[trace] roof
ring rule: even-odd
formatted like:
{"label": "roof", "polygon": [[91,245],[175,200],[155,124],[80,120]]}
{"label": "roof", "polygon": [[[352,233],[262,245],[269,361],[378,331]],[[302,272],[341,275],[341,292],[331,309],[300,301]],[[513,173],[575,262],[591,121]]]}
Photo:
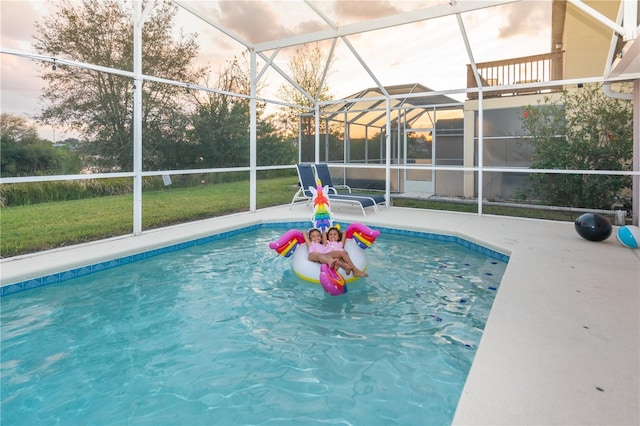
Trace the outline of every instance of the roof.
{"label": "roof", "polygon": [[428,95],[433,90],[419,83],[385,86],[382,90],[376,87],[371,87],[352,94],[343,99],[344,102],[331,104],[324,108],[325,117],[331,120],[346,121],[350,124],[358,124],[371,127],[382,128],[386,126],[386,97],[383,90],[390,96],[390,109],[395,110],[402,108],[406,114],[405,119],[410,124],[435,107],[446,108],[461,108],[462,104],[450,97],[440,94]]}

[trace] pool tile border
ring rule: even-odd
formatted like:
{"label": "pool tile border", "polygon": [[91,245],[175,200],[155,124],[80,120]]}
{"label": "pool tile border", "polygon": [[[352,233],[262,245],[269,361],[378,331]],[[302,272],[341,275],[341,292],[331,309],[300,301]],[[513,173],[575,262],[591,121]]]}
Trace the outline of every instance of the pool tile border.
{"label": "pool tile border", "polygon": [[[290,228],[307,229],[309,222],[272,222],[249,225],[248,226],[186,241],[119,258],[84,266],[7,285],[0,287],[0,297],[6,296],[28,290],[62,282],[153,257],[222,239],[263,228]],[[465,239],[459,236],[372,226],[372,228],[379,230],[383,233],[395,235],[415,237],[430,240],[456,243],[466,248],[502,262],[508,263],[510,256]]]}
{"label": "pool tile border", "polygon": [[375,229],[381,230],[381,232],[397,235],[403,235],[437,241],[456,243],[466,248],[502,262],[508,263],[510,257],[506,254],[471,241],[459,236],[418,231],[403,230],[394,228],[375,227]]}

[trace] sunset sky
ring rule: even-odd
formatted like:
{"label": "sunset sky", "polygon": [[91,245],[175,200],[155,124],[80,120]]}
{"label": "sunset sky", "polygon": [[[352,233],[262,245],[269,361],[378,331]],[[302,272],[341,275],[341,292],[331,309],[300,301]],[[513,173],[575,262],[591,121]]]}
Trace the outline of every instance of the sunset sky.
{"label": "sunset sky", "polygon": [[[347,37],[348,41],[382,85],[419,83],[434,90],[460,89],[466,87],[466,65],[470,62],[455,16],[449,16]],[[526,0],[462,14],[462,18],[476,63],[550,52],[551,0]],[[309,5],[299,0],[277,1],[187,1],[183,2],[250,43],[269,41],[330,28]],[[38,99],[42,85],[36,64],[32,61],[12,55],[1,54],[1,112],[27,116],[36,115],[40,110]],[[0,4],[1,26],[0,44],[3,48],[32,51],[34,24],[55,9],[55,1],[24,1],[2,0]],[[449,1],[330,1],[311,1],[318,10],[338,26],[342,26],[439,5]],[[225,61],[241,54],[245,47],[180,7],[175,24],[186,33],[197,33],[200,46],[199,62],[211,68],[209,81],[214,82]],[[340,39],[336,46],[333,71],[328,81],[330,92],[339,99],[376,84],[345,43]],[[263,97],[275,98],[278,89],[285,81],[273,70],[265,73]],[[288,58],[295,53],[296,47],[282,49],[274,61],[282,70],[288,70]],[[41,131],[41,137],[53,138],[49,129]],[[322,44],[329,52],[330,42]],[[57,139],[65,138],[64,134],[58,134]],[[457,0],[461,3],[477,0]]]}

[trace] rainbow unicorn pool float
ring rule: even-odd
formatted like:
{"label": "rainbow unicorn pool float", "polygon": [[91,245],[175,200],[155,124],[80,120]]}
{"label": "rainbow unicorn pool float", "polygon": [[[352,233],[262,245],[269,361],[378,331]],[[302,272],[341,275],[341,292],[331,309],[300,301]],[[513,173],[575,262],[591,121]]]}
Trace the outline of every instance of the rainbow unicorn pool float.
{"label": "rainbow unicorn pool float", "polygon": [[[328,265],[314,262],[308,260],[308,249],[306,245],[303,232],[294,228],[284,233],[278,240],[270,243],[269,247],[285,258],[291,258],[293,271],[302,279],[315,283],[320,283],[326,292],[333,296],[341,295],[347,292],[347,282],[351,282],[359,278],[352,275],[347,275],[343,268],[335,270]],[[380,233],[360,223],[352,223],[344,231],[347,237],[344,248],[357,268],[366,272],[367,264],[366,249],[371,246]],[[328,186],[323,186],[318,179],[316,188],[310,186],[309,190],[313,193],[313,206],[314,210],[311,218],[312,228],[316,228],[323,232],[334,226],[339,228],[339,224],[334,224],[328,197]]]}

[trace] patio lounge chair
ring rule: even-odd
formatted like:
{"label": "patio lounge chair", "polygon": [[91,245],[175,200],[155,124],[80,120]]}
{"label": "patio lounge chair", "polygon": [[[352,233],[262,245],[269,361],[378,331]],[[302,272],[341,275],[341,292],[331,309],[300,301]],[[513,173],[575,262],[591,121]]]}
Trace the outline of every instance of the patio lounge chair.
{"label": "patio lounge chair", "polygon": [[298,190],[294,195],[291,202],[290,209],[293,205],[293,204],[299,201],[304,201],[307,203],[312,200],[313,194],[309,190],[309,186],[316,187],[315,180],[315,176],[313,168],[311,164],[297,164],[297,170],[299,181],[300,188]]}
{"label": "patio lounge chair", "polygon": [[[370,198],[375,202],[375,205],[385,203],[385,198],[381,195],[377,195],[361,194],[353,192],[349,186],[345,184],[341,185],[335,185],[333,182],[328,165],[325,163],[319,163],[314,165],[316,172],[317,176],[321,181],[323,185],[328,185],[331,194],[338,195],[343,195],[362,196]],[[343,192],[339,192],[338,189],[342,189],[347,191],[347,193]],[[377,207],[375,207],[375,208],[377,212]]]}
{"label": "patio lounge chair", "polygon": [[338,189],[342,189],[347,190],[348,193],[352,193],[351,189],[348,185],[344,184],[340,185],[336,185],[333,183],[329,168],[326,163],[319,163],[314,165],[318,178],[322,181],[323,185],[328,185],[330,190],[335,194],[339,194]]}
{"label": "patio lounge chair", "polygon": [[[300,186],[299,190],[294,195],[290,207],[297,201],[304,201],[307,203],[312,200],[313,195],[309,189],[310,186],[316,187],[316,178],[312,164],[298,164],[297,169]],[[373,207],[374,211],[378,212],[377,201],[377,197],[381,198],[384,203],[384,197],[367,195],[345,194],[336,194],[329,190],[329,199],[332,204],[349,204],[360,207],[363,214],[366,216],[365,208],[369,207]]]}

